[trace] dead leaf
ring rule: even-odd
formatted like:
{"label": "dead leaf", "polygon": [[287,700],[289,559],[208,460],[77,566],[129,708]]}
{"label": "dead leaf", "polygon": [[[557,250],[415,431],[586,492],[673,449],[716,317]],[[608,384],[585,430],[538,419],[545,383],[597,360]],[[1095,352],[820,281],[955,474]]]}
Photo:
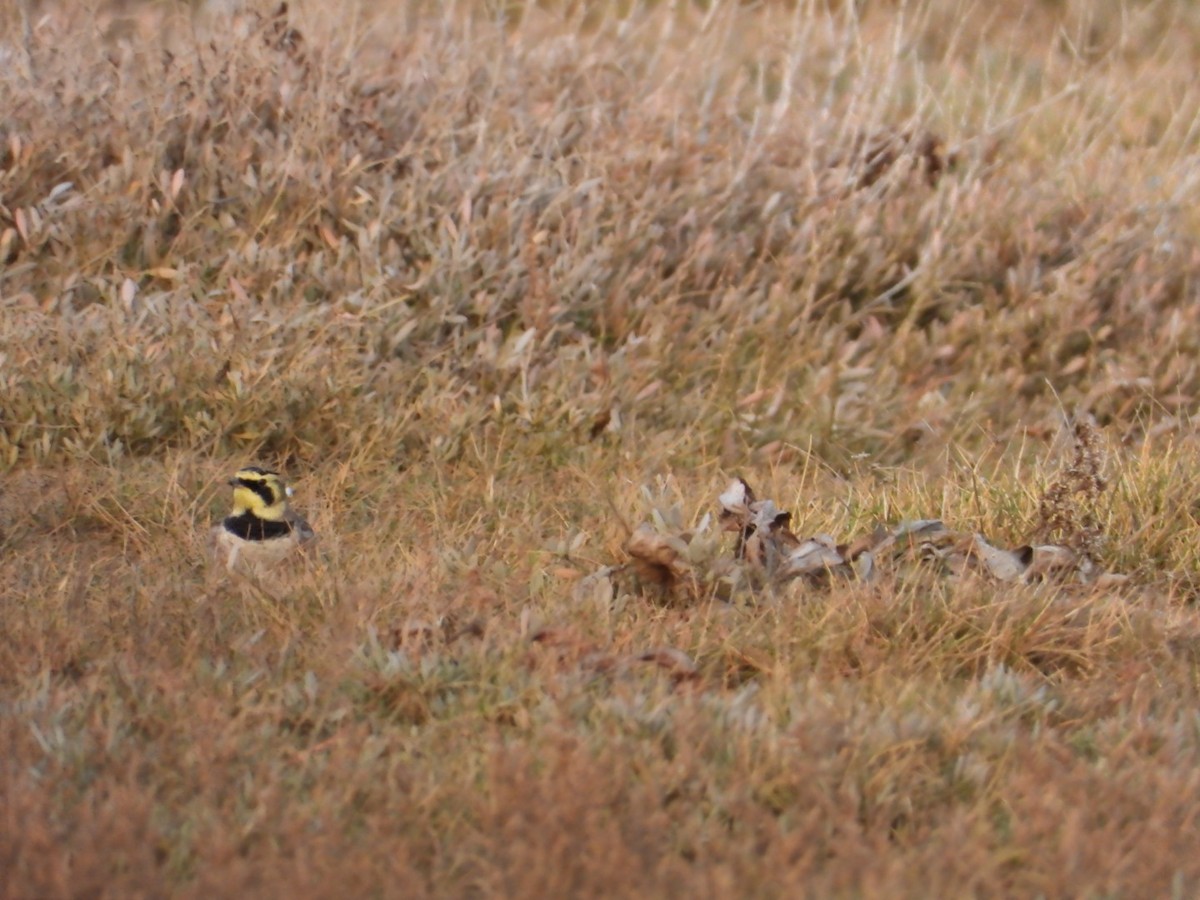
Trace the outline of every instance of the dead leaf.
{"label": "dead leaf", "polygon": [[1014,582],[1020,580],[1032,558],[1032,548],[1024,547],[1017,551],[1007,551],[992,545],[980,534],[975,534],[973,550],[976,556],[992,576],[1003,582]]}
{"label": "dead leaf", "polygon": [[725,530],[734,531],[741,529],[750,519],[750,505],[755,502],[754,493],[746,481],[741,478],[736,478],[718,498],[721,509],[719,520]]}
{"label": "dead leaf", "polygon": [[630,554],[636,572],[642,580],[668,588],[689,571],[689,566],[681,558],[681,548],[686,551],[686,546],[680,538],[672,538],[658,533],[648,525],[642,523],[626,541],[625,550]]}
{"label": "dead leaf", "polygon": [[809,538],[788,554],[780,574],[785,577],[790,577],[823,573],[844,564],[846,560],[838,550],[836,543],[830,535],[821,534]]}
{"label": "dead leaf", "polygon": [[857,578],[861,581],[867,582],[873,580],[876,574],[874,555],[871,551],[863,551],[854,558],[851,563],[851,567]]}
{"label": "dead leaf", "polygon": [[624,568],[623,566],[606,566],[578,580],[572,590],[572,598],[577,603],[595,601],[605,605],[611,603],[616,594],[616,587],[612,576]]}
{"label": "dead leaf", "polygon": [[1066,547],[1054,545],[1040,545],[1029,548],[1030,562],[1022,578],[1028,583],[1035,580],[1058,579],[1079,574],[1081,559],[1075,552]]}

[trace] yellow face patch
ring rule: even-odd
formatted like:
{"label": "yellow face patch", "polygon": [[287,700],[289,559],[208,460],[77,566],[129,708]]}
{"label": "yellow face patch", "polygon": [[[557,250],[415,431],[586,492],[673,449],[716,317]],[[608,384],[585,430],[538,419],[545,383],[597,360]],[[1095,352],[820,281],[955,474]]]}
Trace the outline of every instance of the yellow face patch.
{"label": "yellow face patch", "polygon": [[254,467],[249,467],[238,471],[230,483],[233,487],[233,515],[249,512],[260,518],[270,520],[279,520],[285,517],[287,493],[281,479],[276,473]]}

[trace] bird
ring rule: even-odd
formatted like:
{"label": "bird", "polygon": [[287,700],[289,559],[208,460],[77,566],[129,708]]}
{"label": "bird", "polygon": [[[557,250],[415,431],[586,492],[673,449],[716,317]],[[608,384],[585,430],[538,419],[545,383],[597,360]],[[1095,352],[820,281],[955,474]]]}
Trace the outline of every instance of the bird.
{"label": "bird", "polygon": [[218,555],[223,553],[228,571],[269,568],[278,564],[297,550],[307,550],[317,535],[305,519],[292,510],[287,500],[294,493],[277,472],[256,466],[247,466],[238,470],[228,483],[233,489],[233,506],[231,514],[211,530]]}

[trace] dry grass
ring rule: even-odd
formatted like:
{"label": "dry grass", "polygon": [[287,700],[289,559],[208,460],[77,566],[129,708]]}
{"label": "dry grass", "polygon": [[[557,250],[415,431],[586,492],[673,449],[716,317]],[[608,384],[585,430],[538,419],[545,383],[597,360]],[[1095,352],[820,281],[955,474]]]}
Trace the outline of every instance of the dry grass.
{"label": "dry grass", "polygon": [[[1200,740],[1196,403],[1200,397],[1200,247],[1194,157],[1200,10],[1177,4],[919,2],[906,4],[550,4],[545,9],[409,3],[399,10],[295,4],[286,19],[132,3],[101,9],[23,3],[3,13],[0,141],[0,894],[7,896],[1194,896],[1199,890]],[[794,534],[862,535],[879,523],[929,517],[1011,547],[1052,531],[1130,582],[1121,587],[1003,583],[911,567],[877,579],[679,596],[621,573],[630,528],[659,510],[697,526],[734,474],[791,511]],[[322,538],[322,558],[263,591],[212,572],[200,536],[226,505],[222,478],[249,461],[282,468]],[[1073,459],[1065,420],[1077,411],[1093,415],[1100,431]]]}

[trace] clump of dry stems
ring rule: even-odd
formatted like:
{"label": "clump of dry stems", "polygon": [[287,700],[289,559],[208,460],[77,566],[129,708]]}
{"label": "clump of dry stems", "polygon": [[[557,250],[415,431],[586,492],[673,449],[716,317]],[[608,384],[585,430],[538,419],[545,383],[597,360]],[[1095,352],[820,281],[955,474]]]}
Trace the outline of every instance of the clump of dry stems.
{"label": "clump of dry stems", "polygon": [[1072,458],[1046,489],[1039,500],[1038,513],[1040,521],[1039,530],[1042,535],[1062,539],[1081,555],[1093,559],[1097,558],[1105,536],[1098,519],[1096,507],[1108,486],[1103,474],[1104,458],[1099,430],[1091,417],[1078,416],[1072,426]]}

